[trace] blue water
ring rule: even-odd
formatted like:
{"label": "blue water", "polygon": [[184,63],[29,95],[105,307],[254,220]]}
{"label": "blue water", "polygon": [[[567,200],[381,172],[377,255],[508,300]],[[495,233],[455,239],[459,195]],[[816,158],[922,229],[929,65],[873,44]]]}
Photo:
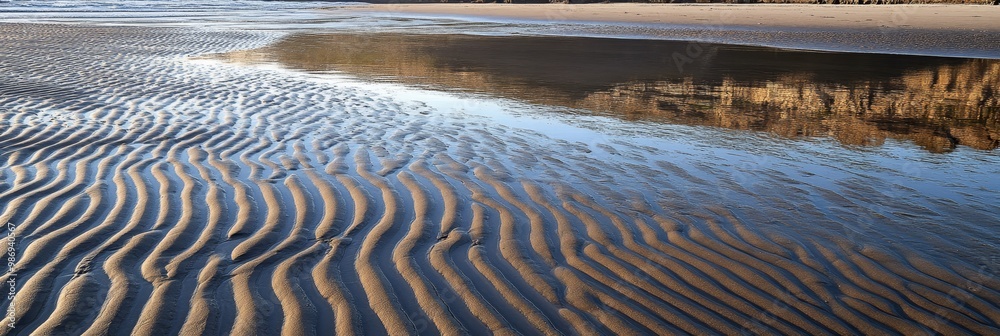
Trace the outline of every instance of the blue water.
{"label": "blue water", "polygon": [[147,11],[180,10],[212,11],[225,10],[268,9],[272,10],[298,8],[313,8],[325,5],[342,5],[342,3],[297,1],[254,1],[250,0],[214,1],[171,1],[163,0],[159,1],[139,0],[105,1],[55,1],[19,0],[17,1],[0,1],[0,7],[5,12],[23,11],[28,12],[44,12],[48,11],[61,12],[100,11],[106,12],[119,11]]}
{"label": "blue water", "polygon": [[176,26],[192,26],[201,28],[268,29],[293,29],[305,26],[310,27],[322,26],[331,21],[344,22],[343,17],[332,18],[323,16],[317,9],[322,7],[350,5],[344,3],[324,2],[258,1],[235,1],[16,1],[0,3],[0,20],[8,22],[51,23],[77,23],[107,25]]}

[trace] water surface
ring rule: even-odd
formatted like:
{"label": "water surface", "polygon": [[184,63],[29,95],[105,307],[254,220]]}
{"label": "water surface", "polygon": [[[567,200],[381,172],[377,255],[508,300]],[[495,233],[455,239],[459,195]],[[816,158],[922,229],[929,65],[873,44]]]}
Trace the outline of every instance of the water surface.
{"label": "water surface", "polygon": [[542,104],[570,107],[625,119],[770,132],[787,137],[831,137],[847,145],[879,145],[889,138],[911,141],[932,152],[948,152],[961,145],[983,150],[996,149],[1000,135],[1000,61],[993,60],[871,54],[815,52],[689,42],[569,37],[371,34],[295,34],[265,48],[228,54],[219,57],[247,62],[275,62],[289,68],[312,72],[337,72],[446,89],[485,93]]}

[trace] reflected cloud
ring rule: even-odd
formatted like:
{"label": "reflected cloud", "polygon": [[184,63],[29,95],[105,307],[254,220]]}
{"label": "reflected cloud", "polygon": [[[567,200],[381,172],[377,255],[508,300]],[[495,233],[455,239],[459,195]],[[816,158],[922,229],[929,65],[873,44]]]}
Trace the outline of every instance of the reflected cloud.
{"label": "reflected cloud", "polygon": [[887,139],[909,140],[933,152],[948,152],[960,144],[985,151],[1000,146],[1000,96],[1000,61],[992,60],[872,54],[826,53],[676,41],[524,36],[418,35],[380,33],[376,34],[294,34],[264,48],[212,56],[234,62],[275,62],[289,68],[312,72],[342,72],[366,78],[384,79],[422,86],[484,93],[537,103],[583,109],[624,119],[771,132],[784,137],[830,137],[848,145],[879,145]]}

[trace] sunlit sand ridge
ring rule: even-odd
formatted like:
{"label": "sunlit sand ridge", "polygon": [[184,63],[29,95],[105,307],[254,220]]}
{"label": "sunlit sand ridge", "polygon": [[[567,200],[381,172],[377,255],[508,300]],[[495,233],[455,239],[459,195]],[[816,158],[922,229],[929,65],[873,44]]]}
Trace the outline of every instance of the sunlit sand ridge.
{"label": "sunlit sand ridge", "polygon": [[[332,330],[344,333],[659,334],[705,333],[860,334],[998,334],[1000,283],[992,275],[990,261],[949,252],[959,250],[978,257],[996,255],[988,243],[969,250],[967,243],[991,236],[974,223],[998,223],[995,200],[987,192],[954,196],[960,203],[860,173],[835,181],[806,174],[790,161],[741,170],[728,160],[748,157],[698,150],[694,154],[609,139],[574,143],[465,115],[444,115],[428,106],[359,88],[306,79],[291,72],[189,60],[193,56],[262,47],[277,36],[261,33],[17,24],[1,24],[0,99],[0,221],[18,224],[16,328],[3,324],[0,332],[26,334],[325,334]],[[951,218],[948,237],[926,227]],[[912,245],[896,246],[882,242],[883,237],[903,237]]]}

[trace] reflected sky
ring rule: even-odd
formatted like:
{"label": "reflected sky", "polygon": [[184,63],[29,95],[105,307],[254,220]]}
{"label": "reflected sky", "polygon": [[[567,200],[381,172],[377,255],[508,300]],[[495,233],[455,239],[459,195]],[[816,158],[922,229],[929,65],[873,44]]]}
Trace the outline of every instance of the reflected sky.
{"label": "reflected sky", "polygon": [[338,72],[369,78],[394,81],[449,90],[472,91],[548,105],[562,106],[625,119],[770,132],[785,137],[831,137],[847,145],[869,146],[882,144],[889,138],[913,142],[931,152],[948,152],[961,145],[983,150],[996,149],[1000,136],[998,90],[1000,86],[1000,61],[992,60],[849,53],[826,53],[690,42],[569,37],[437,35],[384,34],[294,34],[268,47],[217,56],[237,62],[275,62],[289,68],[321,73]]}

